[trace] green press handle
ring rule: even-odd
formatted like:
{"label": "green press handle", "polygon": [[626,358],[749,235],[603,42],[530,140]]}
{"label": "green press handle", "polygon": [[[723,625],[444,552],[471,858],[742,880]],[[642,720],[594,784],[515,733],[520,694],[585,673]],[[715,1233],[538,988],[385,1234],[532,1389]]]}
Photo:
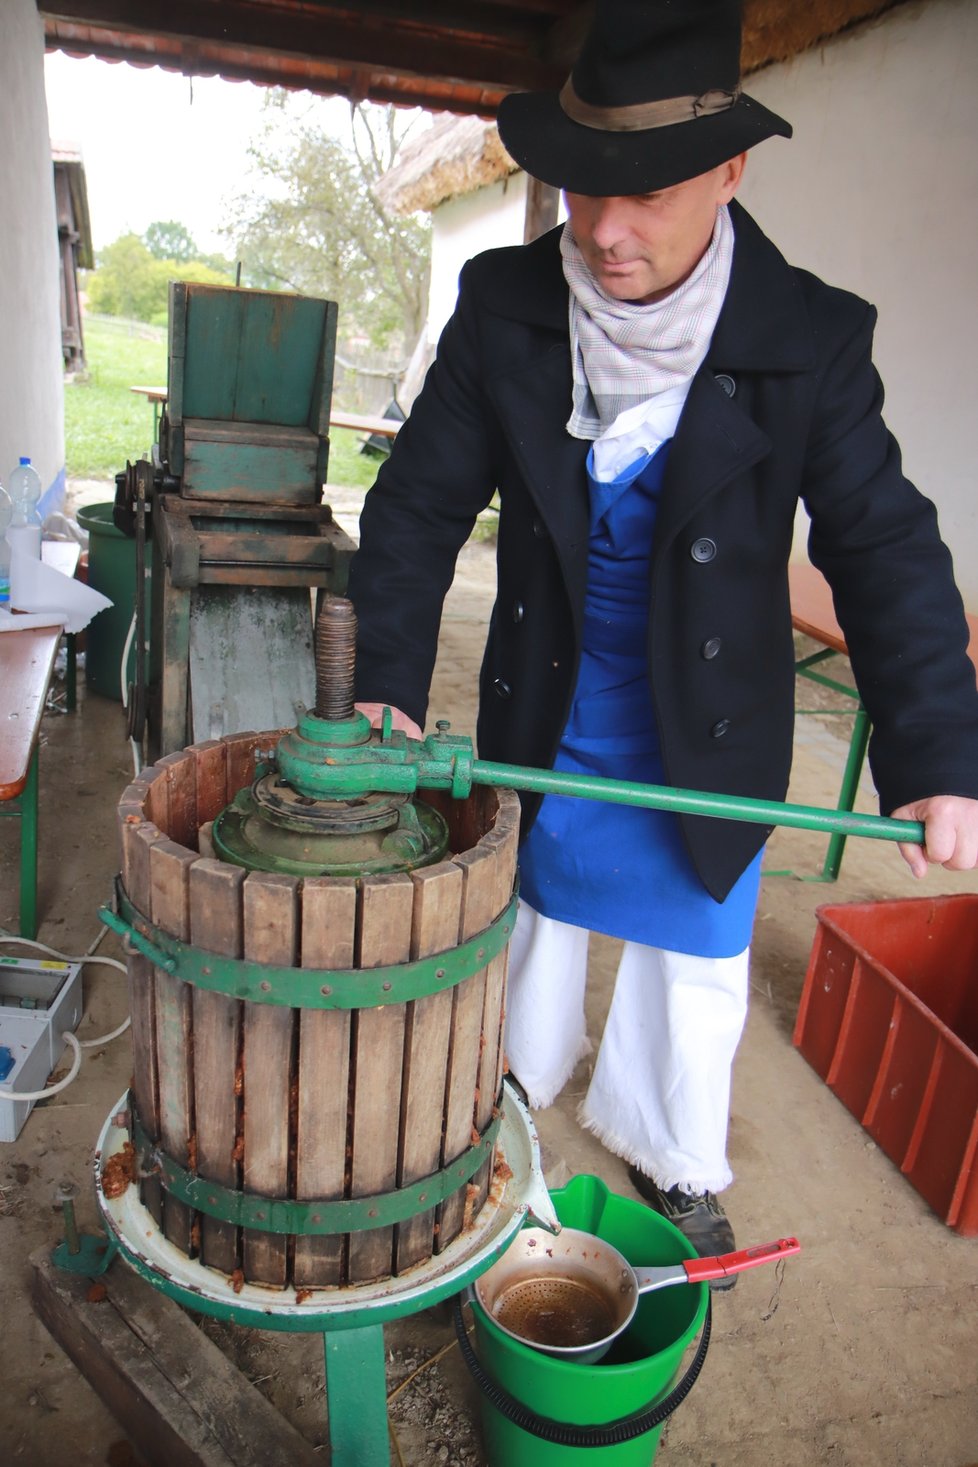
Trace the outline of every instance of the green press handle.
{"label": "green press handle", "polygon": [[475,759],[471,772],[474,784],[504,786],[519,790],[563,795],[611,803],[762,824],[789,827],[924,845],[924,826],[922,822],[681,789],[559,771],[548,771]]}

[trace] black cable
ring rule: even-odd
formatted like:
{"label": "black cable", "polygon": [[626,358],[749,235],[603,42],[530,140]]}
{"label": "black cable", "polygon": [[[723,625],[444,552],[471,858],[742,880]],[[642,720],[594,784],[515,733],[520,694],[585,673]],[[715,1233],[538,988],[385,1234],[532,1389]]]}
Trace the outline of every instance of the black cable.
{"label": "black cable", "polygon": [[456,1295],[453,1304],[454,1323],[462,1358],[483,1394],[507,1420],[535,1436],[557,1445],[573,1447],[608,1447],[630,1441],[662,1424],[686,1398],[699,1375],[706,1357],[711,1333],[712,1303],[708,1292],[707,1305],[702,1333],[695,1355],[682,1379],[665,1397],[636,1413],[597,1426],[575,1426],[538,1415],[503,1389],[484,1369],[468,1337],[462,1314],[462,1295]]}

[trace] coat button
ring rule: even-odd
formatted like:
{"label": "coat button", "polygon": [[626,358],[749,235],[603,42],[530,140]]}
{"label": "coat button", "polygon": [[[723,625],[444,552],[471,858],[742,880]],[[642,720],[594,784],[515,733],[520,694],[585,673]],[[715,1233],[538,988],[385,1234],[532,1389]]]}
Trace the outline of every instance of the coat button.
{"label": "coat button", "polygon": [[498,697],[505,700],[510,698],[512,690],[509,684],[503,678],[496,678],[493,683],[494,690]]}
{"label": "coat button", "polygon": [[523,603],[518,600],[513,603],[512,612],[512,619],[514,624],[518,625],[523,621],[525,612]]}
{"label": "coat button", "polygon": [[732,398],[736,391],[736,384],[734,378],[728,374],[720,373],[715,376],[716,383],[727,396]]}
{"label": "coat button", "polygon": [[700,653],[701,657],[706,660],[711,660],[716,657],[720,650],[722,645],[722,639],[719,637],[710,637],[701,644]]}
{"label": "coat button", "polygon": [[712,539],[704,537],[696,540],[690,545],[690,554],[693,560],[698,563],[707,563],[713,560],[717,553],[717,546]]}
{"label": "coat button", "polygon": [[711,738],[718,739],[724,737],[731,727],[731,719],[723,718],[714,723],[710,730]]}

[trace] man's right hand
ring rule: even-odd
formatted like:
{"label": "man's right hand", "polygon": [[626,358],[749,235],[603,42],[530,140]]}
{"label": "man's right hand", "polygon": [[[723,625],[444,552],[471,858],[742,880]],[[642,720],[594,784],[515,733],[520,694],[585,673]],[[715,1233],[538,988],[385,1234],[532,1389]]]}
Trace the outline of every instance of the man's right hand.
{"label": "man's right hand", "polygon": [[380,728],[385,707],[390,707],[393,728],[403,730],[409,737],[419,740],[423,737],[421,728],[407,715],[399,709],[388,704],[379,703],[357,702],[354,707],[369,719],[372,727]]}

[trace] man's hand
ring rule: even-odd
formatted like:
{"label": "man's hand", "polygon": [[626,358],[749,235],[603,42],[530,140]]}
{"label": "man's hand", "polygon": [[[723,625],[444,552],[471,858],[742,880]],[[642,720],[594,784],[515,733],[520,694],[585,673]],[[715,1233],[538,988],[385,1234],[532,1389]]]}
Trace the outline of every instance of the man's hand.
{"label": "man's hand", "polygon": [[384,707],[391,707],[392,723],[393,728],[403,730],[409,737],[421,740],[423,736],[421,728],[417,724],[398,708],[382,703],[375,703],[357,702],[354,707],[366,716],[370,721],[372,727],[380,728]]}
{"label": "man's hand", "polygon": [[890,812],[892,818],[923,821],[925,828],[925,847],[901,843],[897,846],[914,876],[919,879],[927,875],[928,864],[938,864],[949,870],[970,870],[978,867],[978,800],[958,796],[938,795],[907,804]]}

